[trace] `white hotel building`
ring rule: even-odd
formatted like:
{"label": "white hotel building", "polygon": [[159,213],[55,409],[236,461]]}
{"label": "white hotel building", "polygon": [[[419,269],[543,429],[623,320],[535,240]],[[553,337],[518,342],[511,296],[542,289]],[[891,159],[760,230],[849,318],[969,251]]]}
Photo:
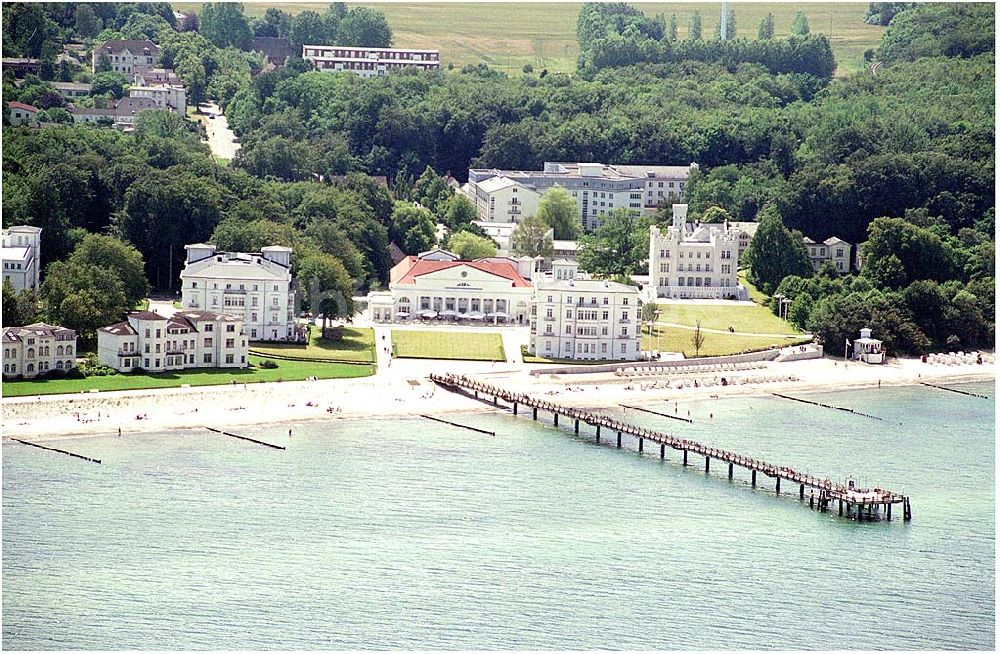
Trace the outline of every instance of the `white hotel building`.
{"label": "white hotel building", "polygon": [[42,229],[37,227],[25,225],[16,225],[2,231],[2,247],[0,253],[2,260],[4,282],[9,281],[15,290],[24,290],[29,289],[38,292],[41,266],[40,253],[40,237]]}
{"label": "white hotel building", "polygon": [[638,360],[641,355],[641,304],[639,292],[636,287],[605,280],[580,279],[576,275],[576,264],[564,261],[554,262],[551,278],[538,281],[531,309],[530,349],[535,356],[582,360]]}
{"label": "white hotel building", "polygon": [[193,244],[185,246],[187,256],[185,266],[181,273],[183,310],[204,310],[240,315],[243,319],[250,340],[280,341],[301,340],[304,336],[302,329],[296,322],[296,289],[291,270],[291,248],[280,246],[263,247],[260,253],[240,253],[218,252],[212,244]]}
{"label": "white hotel building", "polygon": [[695,298],[748,299],[747,290],[738,283],[738,261],[741,232],[730,228],[728,224],[692,224],[687,222],[687,204],[674,204],[673,209],[673,225],[664,231],[655,226],[650,227],[649,271],[650,283],[655,286],[657,296],[675,299]]}
{"label": "white hotel building", "polygon": [[126,321],[98,329],[98,359],[101,364],[122,372],[141,370],[153,372],[191,368],[241,368],[247,366],[248,344],[242,317],[207,311],[180,311],[168,318],[151,311],[129,312]]}
{"label": "white hotel building", "polygon": [[502,257],[495,257],[470,261],[462,260],[455,254],[438,248],[413,256],[409,256],[395,265],[390,272],[389,292],[372,293],[368,296],[370,317],[375,322],[448,319],[495,323],[527,324],[533,290],[530,280],[532,260],[522,262]]}
{"label": "white hotel building", "polygon": [[3,352],[3,376],[8,377],[18,377],[31,378],[54,370],[68,371],[76,367],[77,339],[75,331],[67,328],[41,323],[35,323],[21,327],[5,327],[2,332]]}
{"label": "white hotel building", "polygon": [[316,70],[330,72],[351,72],[365,78],[386,76],[390,71],[408,68],[418,68],[422,70],[435,70],[440,68],[440,50],[423,50],[392,48],[376,48],[360,46],[326,45],[303,45],[302,58],[311,62]]}
{"label": "white hotel building", "polygon": [[601,216],[615,209],[623,208],[652,213],[661,203],[680,201],[683,197],[685,185],[690,171],[699,167],[693,163],[688,166],[612,165],[589,163],[545,162],[543,171],[522,171],[491,169],[469,169],[469,182],[460,189],[475,203],[481,221],[500,222],[520,222],[526,216],[535,214],[541,197],[550,187],[559,186],[564,187],[576,201],[580,212],[580,223],[586,232],[599,227]]}

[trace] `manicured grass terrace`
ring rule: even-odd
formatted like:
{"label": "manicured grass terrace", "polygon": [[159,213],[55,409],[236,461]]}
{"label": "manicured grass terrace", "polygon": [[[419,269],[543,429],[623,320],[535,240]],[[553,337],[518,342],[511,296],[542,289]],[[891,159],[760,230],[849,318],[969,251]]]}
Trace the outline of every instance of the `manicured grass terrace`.
{"label": "manicured grass terrace", "polygon": [[321,327],[316,327],[311,330],[308,344],[262,343],[251,342],[250,348],[252,352],[278,357],[289,357],[316,360],[375,362],[374,342],[375,338],[373,328],[344,327],[345,335],[342,341],[325,340],[321,338]]}
{"label": "manicured grass terrace", "polygon": [[700,319],[702,329],[712,329],[727,330],[731,326],[735,331],[757,334],[795,334],[800,333],[792,325],[774,315],[770,310],[763,306],[690,304],[658,303],[658,308],[661,312],[657,322],[673,323],[695,327]]}
{"label": "manicured grass terrace", "polygon": [[[772,345],[783,347],[809,342],[811,338],[805,337],[788,338],[780,336],[742,336],[725,333],[721,334],[702,331],[705,339],[698,356],[720,356],[767,349]],[[696,357],[696,351],[692,341],[694,330],[676,327],[657,326],[650,337],[644,329],[642,340],[642,350],[659,350],[665,352],[683,352],[686,358]]]}
{"label": "manicured grass terrace", "polygon": [[241,384],[282,381],[297,381],[312,377],[322,379],[362,377],[374,374],[375,365],[363,365],[326,362],[276,361],[278,369],[266,369],[258,367],[264,359],[254,356],[249,356],[250,367],[243,369],[197,369],[160,373],[139,373],[89,377],[81,379],[48,379],[4,381],[2,387],[4,397],[86,392],[92,389],[108,391],[180,387],[183,383],[193,386],[219,385],[233,383]]}
{"label": "manicured grass terrace", "polygon": [[392,330],[392,344],[394,356],[401,358],[426,358],[460,360],[506,361],[501,335],[496,333],[442,331]]}

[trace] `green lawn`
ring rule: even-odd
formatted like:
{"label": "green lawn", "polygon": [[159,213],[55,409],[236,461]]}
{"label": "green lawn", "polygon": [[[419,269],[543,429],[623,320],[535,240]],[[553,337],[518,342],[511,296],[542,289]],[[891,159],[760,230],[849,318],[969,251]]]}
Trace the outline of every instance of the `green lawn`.
{"label": "green lawn", "polygon": [[748,269],[740,269],[738,272],[739,283],[743,285],[747,288],[749,294],[750,300],[760,305],[767,305],[770,301],[770,296],[767,295],[750,282],[747,278]]}
{"label": "green lawn", "polygon": [[761,334],[796,334],[800,332],[787,322],[778,318],[767,307],[739,305],[669,304],[658,303],[658,309],[662,312],[658,319],[659,322],[674,323],[694,327],[699,319],[703,328],[727,330],[731,325],[734,331]]}
{"label": "green lawn", "polygon": [[127,374],[79,379],[26,380],[2,382],[3,397],[65,393],[76,393],[93,389],[105,391],[178,387],[185,383],[194,386],[227,384],[233,382],[240,384],[266,382],[303,380],[312,376],[321,379],[363,377],[374,374],[374,365],[364,365],[315,362],[277,361],[278,369],[263,369],[256,366],[264,359],[252,355],[249,359],[251,367],[246,369],[194,369],[185,371],[149,374]]}
{"label": "green lawn", "polygon": [[345,328],[345,337],[341,342],[328,341],[321,338],[321,328],[312,328],[308,344],[251,343],[250,349],[254,352],[266,355],[304,358],[318,360],[329,360],[371,362],[375,362],[374,344],[375,336],[372,328]]}
{"label": "green lawn", "polygon": [[[783,347],[808,342],[810,338],[784,338],[779,336],[767,337],[750,337],[703,332],[704,342],[700,350],[700,356],[718,356],[767,349],[772,345]],[[695,331],[676,327],[658,327],[653,330],[653,337],[643,333],[642,350],[658,350],[666,352],[683,352],[687,358],[696,356],[695,348],[691,341]]]}
{"label": "green lawn", "polygon": [[[536,74],[543,67],[554,73],[575,71],[579,50],[576,38],[577,19],[581,3],[476,3],[381,3],[368,5],[384,13],[392,29],[394,47],[435,48],[441,51],[442,66],[486,63],[498,69],[518,74],[526,63],[534,65]],[[867,3],[772,3],[729,3],[729,8],[735,10],[737,36],[755,38],[760,20],[769,12],[775,16],[775,35],[789,35],[796,9],[803,8],[813,33],[823,33],[830,39],[840,75],[863,68],[864,49],[877,47],[885,28],[863,23]],[[629,3],[651,17],[658,13],[677,15],[680,39],[686,37],[689,18],[695,10],[701,13],[704,34],[710,38],[718,22],[722,3]],[[279,5],[284,11],[294,14],[304,10],[324,12],[329,4],[324,2],[292,2]],[[243,3],[247,16],[261,16],[271,4]],[[200,11],[201,2],[173,2],[174,9]],[[360,3],[347,3],[351,8]]]}
{"label": "green lawn", "polygon": [[394,355],[400,358],[418,358],[495,361],[507,361],[500,334],[479,332],[433,331],[393,330],[391,338]]}

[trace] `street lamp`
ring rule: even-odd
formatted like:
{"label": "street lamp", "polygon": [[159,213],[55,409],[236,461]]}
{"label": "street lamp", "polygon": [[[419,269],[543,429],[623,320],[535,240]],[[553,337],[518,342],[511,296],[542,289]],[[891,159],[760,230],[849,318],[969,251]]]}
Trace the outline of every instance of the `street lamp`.
{"label": "street lamp", "polygon": [[[659,358],[660,352],[660,341],[661,331],[657,331],[657,354]],[[654,313],[654,325],[656,321],[657,322],[662,312],[661,310],[655,310]]]}

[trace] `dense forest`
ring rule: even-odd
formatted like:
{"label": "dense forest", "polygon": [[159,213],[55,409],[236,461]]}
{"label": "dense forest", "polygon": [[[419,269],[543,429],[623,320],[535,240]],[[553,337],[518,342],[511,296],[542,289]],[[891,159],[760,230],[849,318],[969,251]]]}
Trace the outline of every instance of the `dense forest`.
{"label": "dense forest", "polygon": [[[53,3],[4,6],[4,55],[42,57],[43,73],[18,87],[5,75],[3,99],[35,102],[63,123],[62,101],[45,80],[69,79],[95,82],[94,104],[123,93],[127,81],[55,60],[63,44],[76,39],[90,46],[106,38],[151,38],[162,45],[162,65],[175,67],[193,100],[218,100],[243,144],[231,166],[216,166],[191,123],[147,116],[130,135],[92,127],[4,128],[3,224],[28,223],[45,228],[46,250],[53,259],[69,256],[87,231],[114,234],[139,250],[153,287],[175,287],[185,242],[210,239],[225,248],[253,248],[270,241],[294,246],[299,267],[328,284],[362,290],[387,282],[389,241],[411,252],[434,242],[434,222],[474,233],[472,208],[445,184],[446,173],[464,181],[469,166],[535,169],[548,160],[701,165],[686,188],[693,218],[771,221],[771,243],[788,243],[789,229],[819,240],[835,235],[865,245],[861,275],[803,274],[801,251],[779,255],[761,238],[752,255],[777,264],[750,266],[751,278],[765,290],[794,298],[791,320],[836,344],[866,322],[883,330],[895,352],[917,352],[950,343],[970,346],[992,342],[994,313],[994,8],[988,4],[872,3],[867,20],[889,24],[881,47],[870,55],[872,69],[838,79],[826,38],[810,34],[804,14],[790,35],[777,35],[762,21],[755,39],[703,35],[664,16],[649,17],[623,3],[585,4],[579,15],[580,69],[572,76],[532,70],[509,76],[483,65],[429,72],[407,72],[371,79],[315,72],[298,57],[269,73],[247,43],[254,36],[282,36],[297,44],[320,40],[387,46],[393,37],[381,13],[335,4],[322,13],[269,10],[263,17],[246,19],[239,4],[209,4],[179,25],[166,4]],[[926,323],[931,303],[941,316]],[[389,190],[370,176],[388,177]]]}

